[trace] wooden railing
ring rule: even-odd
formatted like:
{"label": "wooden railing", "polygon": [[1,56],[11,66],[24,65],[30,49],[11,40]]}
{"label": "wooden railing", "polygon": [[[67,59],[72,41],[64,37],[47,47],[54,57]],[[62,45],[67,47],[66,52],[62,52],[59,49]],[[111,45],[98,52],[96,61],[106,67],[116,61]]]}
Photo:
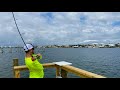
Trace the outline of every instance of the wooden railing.
{"label": "wooden railing", "polygon": [[[46,63],[42,65],[44,66],[42,67],[47,68],[56,68],[56,77],[60,77],[59,76],[62,78],[67,78],[68,72],[69,72],[81,77],[82,78],[107,78],[104,76],[100,75],[90,72],[89,72],[85,70],[80,69],[70,65],[66,65],[60,66],[53,63]],[[13,59],[13,70],[14,78],[20,78],[20,71],[27,70],[29,69],[26,67],[26,65],[19,66],[17,57],[16,59]]]}

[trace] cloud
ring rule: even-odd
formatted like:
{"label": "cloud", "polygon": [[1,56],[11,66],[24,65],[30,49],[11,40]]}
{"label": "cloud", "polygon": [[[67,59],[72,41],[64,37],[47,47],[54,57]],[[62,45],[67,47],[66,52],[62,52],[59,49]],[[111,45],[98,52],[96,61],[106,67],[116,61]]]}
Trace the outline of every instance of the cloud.
{"label": "cloud", "polygon": [[[14,12],[17,23],[20,31],[26,43],[28,42],[33,43],[39,45],[61,44],[74,44],[94,42],[107,43],[109,42],[114,43],[112,42],[116,43],[120,42],[120,13],[118,12]],[[4,42],[5,45],[11,44],[18,45],[23,45],[23,43],[19,34],[16,28],[11,12],[0,12],[0,42],[1,46]]]}
{"label": "cloud", "polygon": [[95,42],[99,40],[84,40],[86,41],[82,41],[86,43],[87,42]]}

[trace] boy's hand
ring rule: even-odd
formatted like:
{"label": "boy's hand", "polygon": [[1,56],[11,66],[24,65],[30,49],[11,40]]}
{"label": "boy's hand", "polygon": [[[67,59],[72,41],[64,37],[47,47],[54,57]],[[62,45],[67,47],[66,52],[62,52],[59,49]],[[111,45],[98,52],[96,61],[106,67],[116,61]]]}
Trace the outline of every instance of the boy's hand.
{"label": "boy's hand", "polygon": [[40,59],[42,59],[42,55],[39,53],[38,55],[37,53],[37,58]]}
{"label": "boy's hand", "polygon": [[36,55],[39,57],[42,55],[40,53]]}
{"label": "boy's hand", "polygon": [[32,58],[32,62],[33,61],[37,59],[40,60],[38,59],[42,59],[42,56],[39,52],[38,54],[34,54]]}

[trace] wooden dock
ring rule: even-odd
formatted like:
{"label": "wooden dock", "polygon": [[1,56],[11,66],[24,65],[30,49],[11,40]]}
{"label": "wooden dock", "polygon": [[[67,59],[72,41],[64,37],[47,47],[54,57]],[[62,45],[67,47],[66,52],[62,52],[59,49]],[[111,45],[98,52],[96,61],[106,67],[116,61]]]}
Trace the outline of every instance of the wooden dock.
{"label": "wooden dock", "polygon": [[[63,65],[61,66],[54,63],[47,63],[43,64],[43,67],[46,68],[56,68],[56,77],[54,78],[59,77],[64,78],[68,78],[67,75],[68,73],[72,73],[78,76],[80,76],[80,78],[107,78],[105,76],[99,75],[85,70],[77,68],[73,66],[69,65]],[[28,70],[29,69],[25,66],[27,65],[23,65],[19,66],[18,59],[16,58],[17,59],[13,59],[13,70],[14,78],[20,78],[20,72],[24,70]]]}

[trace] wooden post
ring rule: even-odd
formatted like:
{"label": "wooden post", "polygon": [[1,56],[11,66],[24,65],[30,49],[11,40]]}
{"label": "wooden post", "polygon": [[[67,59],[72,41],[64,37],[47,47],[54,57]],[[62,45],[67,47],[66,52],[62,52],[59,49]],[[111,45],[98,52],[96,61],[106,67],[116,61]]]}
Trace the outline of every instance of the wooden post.
{"label": "wooden post", "polygon": [[60,68],[57,64],[56,66],[56,77],[59,77],[60,75]]}
{"label": "wooden post", "polygon": [[63,78],[67,78],[67,71],[66,71],[63,69],[61,69],[61,77]]}
{"label": "wooden post", "polygon": [[[13,74],[15,78],[19,78],[20,76],[20,71],[18,70],[14,70],[13,68]],[[20,65],[18,64],[18,60],[19,59],[15,58],[13,60],[13,67],[16,66]]]}
{"label": "wooden post", "polygon": [[18,60],[19,59],[15,58],[13,60],[13,66],[18,66]]}
{"label": "wooden post", "polygon": [[15,78],[20,78],[20,70],[15,70]]}

